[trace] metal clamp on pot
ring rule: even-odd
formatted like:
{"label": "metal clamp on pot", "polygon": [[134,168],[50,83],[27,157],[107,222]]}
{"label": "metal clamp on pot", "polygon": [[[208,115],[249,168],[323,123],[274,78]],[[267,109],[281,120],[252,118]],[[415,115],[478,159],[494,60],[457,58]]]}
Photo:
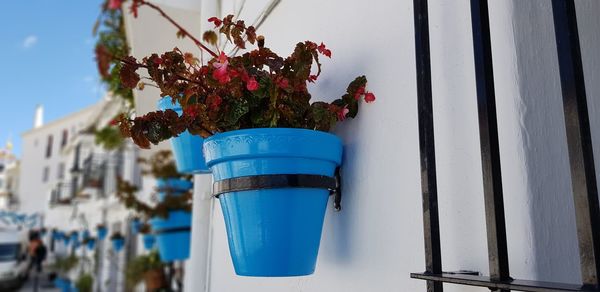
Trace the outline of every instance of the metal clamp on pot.
{"label": "metal clamp on pot", "polygon": [[286,188],[315,188],[326,189],[330,191],[330,195],[334,195],[334,207],[336,211],[341,211],[341,183],[340,168],[337,168],[334,177],[320,175],[300,174],[283,174],[261,175],[238,177],[217,181],[213,183],[213,196],[217,198],[222,194],[233,192],[267,189]]}

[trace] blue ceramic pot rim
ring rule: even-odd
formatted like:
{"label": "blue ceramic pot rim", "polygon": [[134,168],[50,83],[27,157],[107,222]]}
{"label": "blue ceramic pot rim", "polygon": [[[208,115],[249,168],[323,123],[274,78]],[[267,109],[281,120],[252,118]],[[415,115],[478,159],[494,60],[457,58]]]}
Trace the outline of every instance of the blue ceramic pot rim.
{"label": "blue ceramic pot rim", "polygon": [[181,210],[174,210],[169,212],[167,218],[157,217],[152,217],[149,221],[152,226],[152,230],[156,232],[165,229],[169,228],[178,227],[191,226],[191,219],[192,213],[187,211]]}
{"label": "blue ceramic pot rim", "polygon": [[[265,157],[296,157],[331,161],[341,166],[341,156],[342,142],[340,138],[333,134],[321,131],[298,128],[252,128],[219,133],[205,139],[203,147],[207,166],[211,167],[220,162],[238,159]],[[253,144],[258,145],[263,142],[266,144],[281,144],[281,147],[271,145],[268,147],[234,147],[243,144],[249,145]],[[303,147],[303,145],[318,145],[320,151],[315,151],[309,147]]]}

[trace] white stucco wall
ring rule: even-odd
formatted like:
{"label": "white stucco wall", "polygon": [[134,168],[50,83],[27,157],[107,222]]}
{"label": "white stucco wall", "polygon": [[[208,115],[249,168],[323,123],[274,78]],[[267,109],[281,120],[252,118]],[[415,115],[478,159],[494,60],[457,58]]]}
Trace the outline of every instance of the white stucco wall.
{"label": "white stucco wall", "polygon": [[[342,212],[336,213],[328,206],[316,273],[308,277],[286,278],[252,278],[235,276],[229,254],[223,219],[218,201],[211,206],[204,200],[194,200],[193,255],[186,265],[186,291],[202,291],[205,285],[209,291],[303,291],[424,291],[425,282],[409,279],[409,273],[424,271],[424,264],[419,163],[413,16],[412,1],[308,1],[282,1],[258,32],[267,36],[266,45],[282,55],[287,56],[297,42],[307,40],[324,41],[333,53],[333,60],[323,59],[324,72],[317,85],[310,86],[315,99],[331,100],[342,94],[348,82],[358,75],[365,74],[369,79],[369,88],[379,98],[374,104],[362,105],[357,119],[345,122],[334,131],[343,138],[345,144]],[[517,278],[573,282],[579,282],[577,249],[557,58],[550,1],[490,1],[490,14],[507,225],[512,275]],[[470,13],[468,0],[447,1],[431,0],[430,7],[431,54],[442,244],[444,271],[467,269],[488,273]],[[596,53],[600,47],[600,22],[594,14],[600,7],[594,0],[577,1],[589,104],[594,142],[600,141],[600,57]],[[198,1],[202,24],[219,6],[215,0]],[[247,1],[243,17],[251,22],[267,1]],[[138,109],[154,109],[155,99],[141,99],[138,93]],[[445,291],[489,291],[480,288],[446,285]],[[232,1],[223,1],[221,15],[231,13]],[[169,37],[151,48],[173,47]],[[600,167],[600,144],[595,143],[596,165]],[[177,14],[193,24],[197,15]],[[197,187],[195,195],[200,198],[207,189]],[[203,178],[196,178],[197,182],[209,182]],[[149,38],[143,41],[151,43],[157,40]]]}

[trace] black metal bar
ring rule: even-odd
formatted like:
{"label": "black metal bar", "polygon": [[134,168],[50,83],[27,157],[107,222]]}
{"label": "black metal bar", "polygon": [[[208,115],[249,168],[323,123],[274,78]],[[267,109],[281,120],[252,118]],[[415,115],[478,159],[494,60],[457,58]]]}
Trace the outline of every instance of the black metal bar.
{"label": "black metal bar", "polygon": [[590,292],[598,290],[583,286],[580,284],[571,284],[548,282],[524,280],[508,280],[504,281],[494,280],[489,277],[459,274],[453,274],[443,273],[439,274],[417,273],[411,274],[411,278],[448,283],[481,287],[486,287],[492,289],[538,292],[576,291],[583,291]]}
{"label": "black metal bar", "polygon": [[591,137],[584,77],[575,6],[575,2],[571,0],[553,0],[552,3],[560,73],[563,99],[563,105],[570,163],[573,195],[576,214],[582,281],[587,286],[600,288],[600,211]]}
{"label": "black metal bar", "polygon": [[[421,179],[423,214],[426,269],[426,273],[432,273],[436,274],[442,272],[441,250],[437,193],[437,187],[435,149],[432,96],[430,53],[428,14],[428,0],[414,0],[415,51],[416,55],[417,94],[418,102],[419,141],[420,153]],[[427,292],[443,292],[443,282],[427,281]]]}
{"label": "black metal bar", "polygon": [[322,175],[296,174],[277,174],[273,175],[262,175],[239,177],[213,182],[213,196],[218,196],[222,194],[231,192],[255,190],[262,189],[285,188],[316,188],[327,189],[333,192],[337,192],[338,188],[338,182],[336,178]]}
{"label": "black metal bar", "polygon": [[488,4],[487,0],[471,0],[471,10],[473,37],[478,108],[480,141],[482,164],[484,196],[486,216],[487,239],[490,276],[493,280],[505,281],[510,279],[503,196],[500,158],[497,123],[492,55],[490,33]]}

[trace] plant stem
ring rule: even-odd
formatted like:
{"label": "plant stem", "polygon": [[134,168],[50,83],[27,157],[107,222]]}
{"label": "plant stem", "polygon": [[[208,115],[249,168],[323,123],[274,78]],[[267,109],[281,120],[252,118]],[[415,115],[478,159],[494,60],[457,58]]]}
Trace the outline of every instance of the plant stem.
{"label": "plant stem", "polygon": [[155,10],[159,13],[167,20],[176,27],[177,27],[182,34],[188,37],[199,47],[210,54],[214,57],[216,58],[219,56],[215,52],[210,49],[203,44],[172,18],[164,12],[161,8],[154,4],[143,0],[139,0],[140,5],[145,5]]}

